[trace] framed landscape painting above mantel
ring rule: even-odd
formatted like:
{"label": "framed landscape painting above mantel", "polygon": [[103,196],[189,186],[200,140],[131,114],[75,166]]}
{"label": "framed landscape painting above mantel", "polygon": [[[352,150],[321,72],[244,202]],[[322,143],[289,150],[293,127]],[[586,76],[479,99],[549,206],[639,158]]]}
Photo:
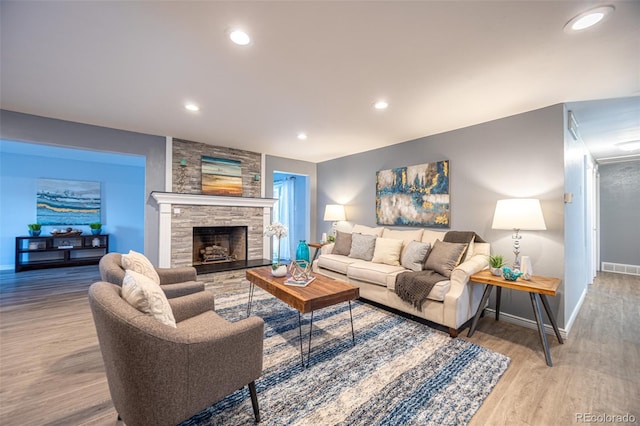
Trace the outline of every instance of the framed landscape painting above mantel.
{"label": "framed landscape painting above mantel", "polygon": [[376,175],[376,216],[377,224],[385,225],[424,226],[438,228],[450,228],[449,160],[442,161],[378,171]]}
{"label": "framed landscape painting above mantel", "polygon": [[202,156],[201,161],[202,173],[201,171],[202,187],[201,186],[202,194],[224,196],[236,196],[240,197],[243,195],[242,188],[242,183],[241,162],[237,160],[219,158],[207,156]]}

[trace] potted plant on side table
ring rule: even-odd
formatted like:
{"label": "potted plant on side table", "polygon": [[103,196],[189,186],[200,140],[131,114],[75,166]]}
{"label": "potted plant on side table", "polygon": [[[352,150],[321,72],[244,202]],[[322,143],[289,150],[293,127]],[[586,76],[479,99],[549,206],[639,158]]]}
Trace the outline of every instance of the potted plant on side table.
{"label": "potted plant on side table", "polygon": [[34,223],[32,224],[28,224],[29,231],[29,235],[32,236],[39,236],[41,232],[41,224]]}
{"label": "potted plant on side table", "polygon": [[497,254],[489,257],[490,269],[491,273],[496,276],[501,276],[502,272],[501,268],[503,267],[505,263],[503,255]]}
{"label": "potted plant on side table", "polygon": [[287,265],[280,263],[280,250],[281,244],[280,239],[287,236],[288,232],[287,227],[282,224],[278,222],[276,222],[269,225],[265,228],[264,235],[268,237],[277,237],[278,241],[278,253],[276,261],[272,265],[271,272],[273,276],[280,277],[285,276],[287,272]]}

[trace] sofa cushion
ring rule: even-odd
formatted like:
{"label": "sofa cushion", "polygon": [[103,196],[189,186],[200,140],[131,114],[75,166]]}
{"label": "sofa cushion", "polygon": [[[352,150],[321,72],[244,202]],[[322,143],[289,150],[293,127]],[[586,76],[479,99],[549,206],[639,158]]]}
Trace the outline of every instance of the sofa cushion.
{"label": "sofa cushion", "polygon": [[412,241],[421,241],[423,233],[423,229],[409,230],[394,230],[385,228],[381,236],[385,238],[390,238],[399,239],[403,241],[403,245],[402,249],[401,254],[402,255],[408,244]]}
{"label": "sofa cushion", "polygon": [[385,238],[381,237],[376,239],[374,252],[371,261],[375,263],[382,263],[394,266],[400,266],[400,255],[403,243],[401,239]]}
{"label": "sofa cushion", "polygon": [[433,247],[436,240],[440,240],[441,241],[443,240],[445,235],[446,235],[446,232],[442,231],[435,231],[427,229],[424,229],[421,241],[423,242],[430,243],[432,248]]}
{"label": "sofa cushion", "polygon": [[464,251],[467,247],[467,244],[463,243],[452,243],[436,240],[436,241],[426,260],[425,268],[433,270],[446,277],[450,277],[453,270],[459,263]]}
{"label": "sofa cushion", "polygon": [[369,261],[372,259],[375,249],[376,235],[366,235],[358,233],[352,233],[352,243],[350,252],[348,257]]}
{"label": "sofa cushion", "polygon": [[[444,301],[445,296],[449,291],[451,287],[451,280],[442,280],[435,284],[427,297],[428,299],[441,302]],[[392,282],[388,282],[387,286],[389,290],[395,293],[395,275]]]}
{"label": "sofa cushion", "polygon": [[352,237],[350,233],[340,232],[342,231],[336,231],[336,237],[332,252],[332,254],[348,256],[350,252],[352,243]]}
{"label": "sofa cushion", "polygon": [[331,253],[333,254],[323,254],[318,257],[317,262],[318,267],[324,268],[333,271],[343,274],[347,275],[347,269],[349,265],[358,261],[358,260],[342,255],[338,255]]}
{"label": "sofa cushion", "polygon": [[358,280],[380,285],[386,287],[395,282],[395,276],[400,273],[406,271],[406,269],[400,266],[394,266],[385,264],[361,261],[356,261],[348,266],[347,271],[347,276],[352,279]]}
{"label": "sofa cushion", "polygon": [[123,254],[121,257],[121,266],[126,270],[131,270],[141,274],[149,278],[157,284],[160,284],[160,279],[158,274],[151,262],[142,254],[132,250],[130,250],[128,254]]}
{"label": "sofa cushion", "polygon": [[382,235],[384,228],[382,227],[378,227],[374,228],[362,225],[357,224],[352,228],[352,233],[358,233],[366,235],[374,235],[378,237],[382,236]]}
{"label": "sofa cushion", "polygon": [[417,241],[411,241],[405,248],[402,253],[400,264],[404,267],[413,271],[422,271],[424,264],[430,249],[430,244]]}
{"label": "sofa cushion", "polygon": [[132,306],[141,312],[154,317],[162,323],[169,326],[176,328],[176,323],[169,303],[164,292],[159,285],[143,274],[130,270],[126,270],[122,288],[122,297]]}

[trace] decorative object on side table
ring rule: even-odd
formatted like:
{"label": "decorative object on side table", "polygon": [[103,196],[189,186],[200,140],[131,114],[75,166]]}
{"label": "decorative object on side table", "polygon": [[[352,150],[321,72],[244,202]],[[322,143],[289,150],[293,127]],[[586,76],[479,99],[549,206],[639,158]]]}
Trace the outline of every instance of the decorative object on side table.
{"label": "decorative object on side table", "polygon": [[505,267],[502,269],[503,273],[503,278],[508,281],[516,281],[522,274],[522,272],[516,269],[517,270],[512,270],[509,267]]}
{"label": "decorative object on side table", "polygon": [[309,247],[305,240],[300,240],[296,250],[296,259],[294,260],[298,261],[303,260],[307,262],[307,263],[310,262],[310,252]]}
{"label": "decorative object on side table", "polygon": [[522,278],[525,280],[531,280],[533,273],[532,267],[531,260],[529,256],[522,256],[521,259],[521,264]]}
{"label": "decorative object on side table", "polygon": [[277,237],[278,241],[278,245],[277,258],[275,262],[273,262],[271,270],[273,276],[280,277],[285,276],[287,272],[287,266],[280,263],[280,250],[281,244],[280,239],[287,236],[288,232],[287,227],[282,224],[278,222],[274,222],[266,227],[264,231],[264,235],[268,237]]}
{"label": "decorative object on side table", "polygon": [[74,229],[69,227],[65,229],[54,229],[51,231],[51,235],[55,237],[71,237],[78,236],[82,234],[82,231],[78,229]]}
{"label": "decorative object on side table", "polygon": [[489,257],[490,269],[491,273],[496,276],[500,276],[502,275],[502,271],[501,269],[504,265],[505,264],[503,255],[497,254]]}
{"label": "decorative object on side table", "polygon": [[41,224],[33,223],[35,224],[29,224],[27,225],[29,229],[29,235],[32,236],[39,236],[41,232]]}
{"label": "decorative object on side table", "polygon": [[94,223],[88,224],[91,229],[91,232],[93,235],[97,235],[101,234],[102,230],[102,224],[98,222]]}

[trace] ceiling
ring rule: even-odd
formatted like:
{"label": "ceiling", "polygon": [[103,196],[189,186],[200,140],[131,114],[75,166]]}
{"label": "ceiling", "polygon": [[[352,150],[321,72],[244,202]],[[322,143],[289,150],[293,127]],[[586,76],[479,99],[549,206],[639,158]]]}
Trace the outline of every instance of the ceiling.
{"label": "ceiling", "polygon": [[[171,1],[143,2],[1,1],[1,107],[8,110],[157,135],[168,136],[314,162],[318,162],[394,144],[565,102],[575,112],[581,135],[597,159],[624,153],[611,147],[613,138],[628,137],[640,139],[640,1],[612,1],[616,12],[598,26],[573,35],[563,32],[563,25],[580,12],[602,3],[591,1],[373,1],[369,2]],[[236,26],[245,29],[254,40],[247,46],[233,45],[226,35]],[[387,111],[374,110],[373,103],[380,98],[390,102]],[[200,111],[194,113],[183,109],[186,102],[198,103]],[[297,140],[299,131],[309,134],[306,140]]]}

